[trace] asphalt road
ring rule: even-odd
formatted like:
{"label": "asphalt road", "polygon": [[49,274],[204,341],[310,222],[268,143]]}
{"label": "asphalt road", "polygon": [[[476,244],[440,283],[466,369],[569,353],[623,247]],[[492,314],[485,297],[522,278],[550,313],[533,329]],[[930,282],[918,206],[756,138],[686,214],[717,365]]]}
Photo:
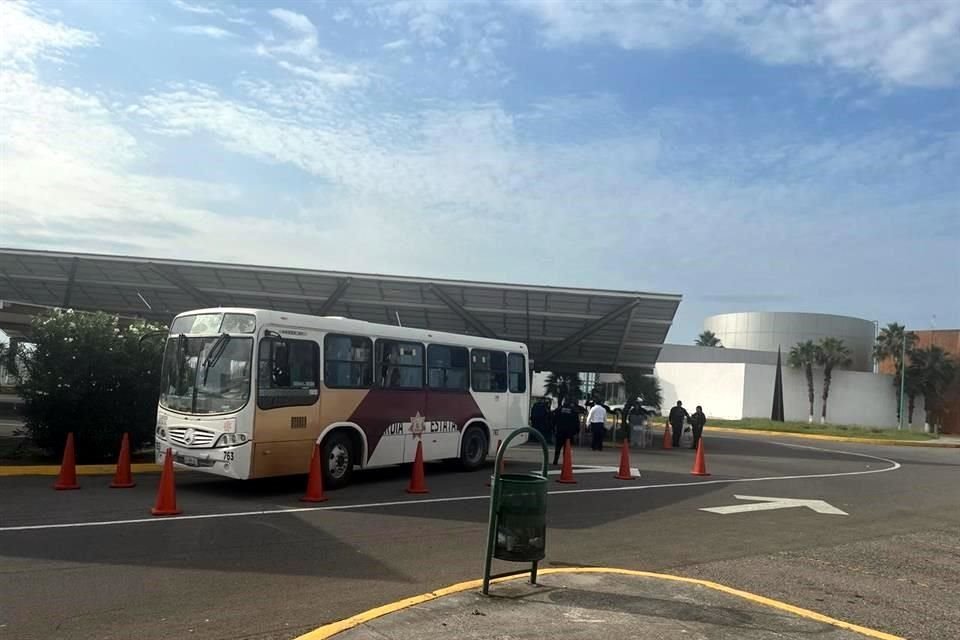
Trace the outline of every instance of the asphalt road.
{"label": "asphalt road", "polygon": [[[363,473],[358,484],[332,494],[329,502],[302,510],[303,477],[241,484],[195,474],[178,475],[178,497],[185,519],[150,519],[157,478],[146,475],[133,490],[107,490],[108,478],[81,477],[82,491],[53,492],[50,478],[0,478],[0,638],[290,638],[319,625],[377,605],[480,575],[488,505],[484,473],[461,473],[428,464],[429,496],[406,496],[406,468]],[[610,472],[578,474],[578,485],[553,485],[549,501],[548,566],[613,566],[703,577],[909,638],[960,638],[960,614],[955,605],[960,577],[960,451],[824,443],[713,436],[707,441],[709,478],[690,477],[691,450],[634,452],[633,463],[643,478],[627,482],[614,480]],[[734,494],[823,500],[849,515],[827,515],[801,508],[720,515],[701,508],[747,503]],[[594,454],[577,449],[575,463],[616,465],[616,451]],[[512,457],[534,460],[535,450],[526,446]],[[531,464],[511,460],[511,469],[529,468]],[[517,568],[504,562],[496,570]]]}

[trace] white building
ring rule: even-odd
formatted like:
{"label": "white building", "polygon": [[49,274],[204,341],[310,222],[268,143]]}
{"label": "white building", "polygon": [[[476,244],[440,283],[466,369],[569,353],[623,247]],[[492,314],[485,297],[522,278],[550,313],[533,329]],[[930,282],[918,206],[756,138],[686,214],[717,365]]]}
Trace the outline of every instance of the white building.
{"label": "white building", "polygon": [[[664,345],[654,371],[663,389],[664,412],[680,400],[688,407],[702,405],[708,417],[722,419],[769,418],[771,414],[777,357],[776,352],[674,345]],[[897,424],[897,391],[893,384],[893,376],[858,371],[834,369],[828,402],[827,423],[885,428],[895,428]],[[785,352],[782,370],[785,419],[789,421],[806,421],[810,412],[804,371],[788,367]],[[823,369],[814,368],[814,422],[819,422],[822,410]],[[917,398],[913,421],[923,423],[923,398]]]}
{"label": "white building", "polygon": [[704,330],[713,332],[726,348],[776,352],[779,346],[786,353],[797,343],[809,340],[816,342],[829,337],[841,339],[851,352],[852,362],[849,369],[855,371],[873,371],[872,351],[876,333],[876,322],[853,317],[825,314],[789,312],[740,312],[710,316],[704,320]]}

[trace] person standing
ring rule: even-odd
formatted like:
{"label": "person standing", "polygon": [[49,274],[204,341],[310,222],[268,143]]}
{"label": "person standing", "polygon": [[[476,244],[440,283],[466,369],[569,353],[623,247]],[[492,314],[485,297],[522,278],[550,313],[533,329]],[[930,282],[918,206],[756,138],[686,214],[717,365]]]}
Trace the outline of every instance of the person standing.
{"label": "person standing", "polygon": [[587,419],[592,438],[591,443],[591,449],[595,451],[602,451],[606,419],[606,408],[600,403],[593,403],[588,412]]}
{"label": "person standing", "polygon": [[678,400],[676,404],[670,411],[668,418],[672,431],[672,443],[674,448],[679,448],[684,422],[689,416],[688,412],[682,407],[682,402]]}
{"label": "person standing", "polygon": [[564,401],[563,405],[558,408],[554,414],[555,438],[555,448],[553,464],[557,465],[564,446],[568,441],[572,447],[572,438],[578,431],[580,425],[578,411],[569,398]]}
{"label": "person standing", "polygon": [[550,435],[549,428],[549,415],[550,411],[546,401],[542,400],[534,404],[531,410],[531,426],[541,434],[545,439],[549,439]]}
{"label": "person standing", "polygon": [[706,417],[703,412],[702,407],[698,405],[694,414],[690,417],[690,421],[692,428],[693,436],[692,449],[697,449],[706,421]]}

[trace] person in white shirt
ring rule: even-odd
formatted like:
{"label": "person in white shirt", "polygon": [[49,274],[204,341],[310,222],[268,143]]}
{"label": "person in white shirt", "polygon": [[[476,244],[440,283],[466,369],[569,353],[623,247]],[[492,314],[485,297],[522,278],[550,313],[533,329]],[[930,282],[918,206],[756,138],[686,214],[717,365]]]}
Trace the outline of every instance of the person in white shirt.
{"label": "person in white shirt", "polygon": [[606,416],[606,411],[603,405],[598,403],[592,403],[587,416],[587,421],[592,436],[591,449],[600,452],[603,448],[603,440],[605,428]]}

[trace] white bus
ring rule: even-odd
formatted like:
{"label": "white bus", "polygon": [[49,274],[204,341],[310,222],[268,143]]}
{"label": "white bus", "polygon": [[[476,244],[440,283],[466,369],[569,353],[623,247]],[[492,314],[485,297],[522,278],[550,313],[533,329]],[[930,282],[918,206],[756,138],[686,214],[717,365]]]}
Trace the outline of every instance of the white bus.
{"label": "white bus", "polygon": [[522,343],[379,324],[334,317],[319,317],[258,309],[222,308],[183,312],[172,321],[164,352],[156,432],[156,461],[161,464],[169,447],[178,466],[239,479],[306,473],[315,443],[319,443],[326,487],[347,485],[355,468],[371,468],[413,461],[419,437],[425,460],[458,460],[467,470],[481,467],[502,438],[528,422],[529,404],[528,350]]}

